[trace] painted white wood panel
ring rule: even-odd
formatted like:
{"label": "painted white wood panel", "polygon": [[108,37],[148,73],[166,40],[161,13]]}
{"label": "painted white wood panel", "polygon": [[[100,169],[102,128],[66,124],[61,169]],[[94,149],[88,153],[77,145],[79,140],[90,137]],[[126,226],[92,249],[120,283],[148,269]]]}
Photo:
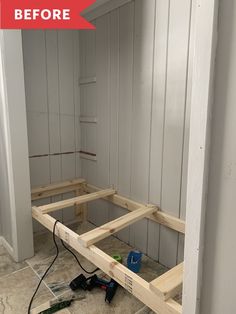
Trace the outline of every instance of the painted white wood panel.
{"label": "painted white wood panel", "polygon": [[50,183],[50,171],[49,158],[48,156],[46,157],[41,157],[31,158],[29,159],[30,173],[31,187],[36,187],[41,185],[45,185]]}
{"label": "painted white wood panel", "polygon": [[80,86],[80,95],[81,107],[80,116],[85,117],[97,117],[96,95],[96,83],[90,83],[92,84],[88,84]]}
{"label": "painted white wood panel", "polygon": [[54,30],[46,30],[45,34],[46,38],[46,55],[47,75],[47,79],[48,111],[55,114],[55,113],[59,114],[60,110],[59,93],[59,74],[58,61],[59,63],[58,56],[58,32]]}
{"label": "painted white wood panel", "polygon": [[[180,2],[170,1],[169,33],[168,46],[168,57],[166,98],[164,138],[163,159],[162,188],[162,199],[161,206],[165,211],[178,217],[180,210],[181,184],[182,176],[183,142],[185,116],[186,94],[187,66],[188,57],[189,35],[191,0],[185,0]],[[160,241],[160,262],[172,268],[177,263],[178,235],[174,232],[161,226]]]}
{"label": "painted white wood panel", "polygon": [[27,114],[28,135],[29,151],[29,155],[31,156],[48,154],[49,152],[49,140],[48,119],[48,114],[46,113],[34,112],[29,111]]}
{"label": "painted white wood panel", "polygon": [[120,8],[119,13],[119,85],[119,112],[118,110],[119,117],[118,126],[119,124],[118,145],[119,149],[118,156],[118,190],[121,195],[130,196],[131,174],[131,141],[132,119],[132,90],[133,68],[133,47],[134,25],[134,2]]}
{"label": "painted white wood panel", "polygon": [[[116,189],[118,188],[118,181],[119,161],[118,163],[119,149],[118,145],[119,143],[119,86],[120,62],[119,58],[120,38],[120,29],[119,29],[121,21],[120,20],[120,13],[118,9],[110,12],[110,118],[110,145],[109,154],[110,152],[109,160],[109,185]],[[115,205],[109,204],[109,221],[113,220],[127,213],[127,210],[121,208]],[[116,234],[117,237],[123,241],[129,242],[129,237],[130,229],[131,228],[127,227]]]}
{"label": "painted white wood panel", "polygon": [[48,120],[49,126],[49,150],[50,154],[57,153],[61,152],[61,146],[60,121],[60,115],[58,114],[49,113],[48,117],[49,121]]}
{"label": "painted white wood panel", "polygon": [[[75,154],[41,156],[43,155],[73,152],[80,149],[80,137],[79,118],[80,104],[78,83],[79,71],[79,58],[78,35],[78,31],[23,31],[23,41],[25,69],[26,90],[30,93],[27,100],[28,118],[29,150],[31,155],[42,155],[39,157],[30,159],[31,177],[31,185],[35,186],[52,182],[59,181],[66,178],[73,178],[81,172],[80,160],[75,159]],[[65,221],[71,220],[74,216],[73,207],[64,217]],[[37,94],[42,93],[41,97]]]}
{"label": "painted white wood panel", "polygon": [[[155,34],[154,62],[153,67],[154,72],[153,79],[153,93],[152,108],[151,125],[150,169],[149,196],[149,202],[161,206],[161,195],[162,173],[163,142],[164,130],[165,104],[166,77],[167,57],[168,32],[169,18],[169,1],[163,0],[156,0]],[[148,255],[156,260],[159,258],[159,233],[160,229],[159,225],[149,221],[148,224]]]}
{"label": "painted white wood panel", "polygon": [[[46,76],[47,78],[46,69],[46,64],[45,41],[45,32],[40,30],[28,30],[23,32],[22,41],[23,39],[24,53],[24,62],[25,82],[26,98],[27,110],[38,112],[48,112],[47,101],[47,83]],[[37,75],[35,75],[35,69],[37,69]]]}
{"label": "painted white wood panel", "polygon": [[110,13],[110,59],[110,97],[109,101],[110,107],[110,115],[109,119],[110,123],[110,134],[109,163],[109,183],[116,188],[118,187],[118,119],[119,97],[119,10],[116,10]]}
{"label": "painted white wood panel", "polygon": [[96,86],[97,114],[98,121],[97,126],[97,182],[98,186],[103,187],[107,187],[109,184],[109,137],[110,133],[109,124],[109,114],[110,110],[109,105],[109,72],[110,68],[109,51],[109,15],[105,15],[96,20],[96,73],[97,79]]}
{"label": "painted white wood panel", "polygon": [[55,156],[50,156],[50,179],[51,183],[53,183],[60,182],[62,179],[62,166],[61,155],[53,155]]}
{"label": "painted white wood panel", "polygon": [[[152,97],[153,65],[154,37],[155,5],[155,0],[146,1],[144,0],[135,0],[134,52],[133,90],[132,123],[132,150],[131,157],[132,161],[131,166],[131,197],[136,200],[144,202],[148,202],[149,188],[149,170],[150,148],[150,132]],[[147,220],[145,219],[130,226],[130,242],[132,245],[146,253],[147,247],[147,241],[148,227]]]}
{"label": "painted white wood panel", "polygon": [[58,46],[59,68],[59,84],[60,106],[60,113],[62,114],[75,115],[74,92],[74,40],[73,31],[62,30],[58,32]]}
{"label": "painted white wood panel", "polygon": [[64,152],[71,152],[75,151],[75,120],[73,115],[66,115],[62,114],[60,119],[61,121],[61,151]]}
{"label": "painted white wood panel", "polygon": [[[96,76],[96,95],[97,117],[98,121],[96,126],[97,146],[96,150],[97,156],[95,181],[98,186],[103,187],[109,186],[109,135],[110,131],[109,114],[109,77],[110,73],[109,44],[109,15],[105,15],[96,20],[96,36],[92,36],[90,40],[95,38],[96,48],[95,66]],[[101,201],[97,201],[89,204],[89,217],[94,217],[93,222],[97,225],[101,225],[108,221],[109,217],[108,203]],[[91,73],[89,67],[87,73]],[[88,164],[92,166],[92,161]]]}

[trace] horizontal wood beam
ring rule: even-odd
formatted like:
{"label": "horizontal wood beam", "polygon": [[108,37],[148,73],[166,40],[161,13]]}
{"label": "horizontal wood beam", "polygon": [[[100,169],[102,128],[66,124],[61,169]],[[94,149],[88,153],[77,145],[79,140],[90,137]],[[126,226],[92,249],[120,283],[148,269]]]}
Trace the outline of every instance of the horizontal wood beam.
{"label": "horizontal wood beam", "polygon": [[48,213],[65,208],[69,208],[68,207],[82,204],[99,199],[105,197],[112,195],[116,193],[116,191],[112,189],[105,189],[107,190],[102,190],[93,193],[80,196],[79,196],[65,200],[64,200],[49,204],[38,207],[41,211],[44,214]]}
{"label": "horizontal wood beam", "polygon": [[[182,314],[182,306],[172,299],[165,301],[157,296],[149,287],[149,283],[131,271],[123,265],[114,260],[114,259],[93,245],[88,248],[83,247],[78,240],[79,235],[74,232],[59,222],[56,227],[56,235],[68,244],[80,254],[82,255],[99,268],[115,280],[128,291],[145,304],[157,313],[166,314]],[[36,207],[32,207],[32,217],[52,232],[56,221],[54,218],[46,214],[45,215]]]}
{"label": "horizontal wood beam", "polygon": [[78,186],[79,188],[82,183],[86,183],[84,179],[77,179],[73,180],[70,180],[54,184],[46,185],[31,189],[31,197],[32,201],[45,198],[52,196],[61,194],[77,190]]}
{"label": "horizontal wood beam", "polygon": [[[174,230],[183,234],[185,233],[185,221],[182,220],[171,215],[165,213],[159,210],[158,210],[149,217],[147,218],[154,221],[169,228]],[[131,211],[135,210],[145,205],[131,200],[122,196],[116,194],[108,197],[105,197],[104,199],[116,205]],[[97,187],[86,183],[82,185],[85,192],[90,193],[101,190]]]}
{"label": "horizontal wood beam", "polygon": [[101,226],[84,234],[79,237],[79,241],[83,246],[88,247],[93,244],[111,235],[141,219],[146,217],[158,210],[155,206],[144,206],[116,219]]}
{"label": "horizontal wood beam", "polygon": [[150,289],[154,292],[160,297],[164,300],[166,300],[175,296],[182,291],[183,275],[183,263],[181,263],[164,274],[156,279],[150,282]]}

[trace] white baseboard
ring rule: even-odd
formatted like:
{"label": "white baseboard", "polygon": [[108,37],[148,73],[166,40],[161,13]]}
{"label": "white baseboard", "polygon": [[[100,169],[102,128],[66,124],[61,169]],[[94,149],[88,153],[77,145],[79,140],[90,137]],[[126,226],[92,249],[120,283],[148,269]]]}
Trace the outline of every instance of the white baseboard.
{"label": "white baseboard", "polygon": [[14,251],[12,247],[6,240],[3,236],[0,236],[0,244],[2,244],[2,245],[13,258],[14,258]]}

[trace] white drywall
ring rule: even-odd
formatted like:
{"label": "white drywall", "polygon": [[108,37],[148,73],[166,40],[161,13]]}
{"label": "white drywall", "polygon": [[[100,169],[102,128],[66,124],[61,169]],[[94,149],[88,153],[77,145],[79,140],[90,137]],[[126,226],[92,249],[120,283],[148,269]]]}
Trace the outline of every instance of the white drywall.
{"label": "white drywall", "polygon": [[[85,79],[93,78],[92,82],[80,85],[80,95],[81,115],[92,118],[98,118],[96,123],[81,123],[81,150],[97,154],[97,161],[82,160],[82,176],[92,183],[102,187],[113,185],[119,193],[145,203],[150,202],[161,206],[163,210],[175,216],[185,218],[185,198],[187,158],[189,106],[186,87],[188,67],[189,37],[191,18],[191,0],[186,0],[181,2],[161,0],[135,0],[107,14],[101,16],[92,22],[96,24],[96,31],[80,31],[80,78]],[[122,239],[170,267],[183,258],[183,238],[179,239],[178,234],[147,220],[142,220],[119,234]],[[110,212],[104,203],[90,205],[89,219],[98,225],[125,212],[110,206]]]}
{"label": "white drywall", "polygon": [[236,125],[236,106],[235,102],[236,96],[236,2],[231,0],[229,1],[220,1],[218,35],[219,34],[216,64],[215,91],[213,109],[212,143],[210,165],[209,189],[206,219],[206,227],[203,280],[201,292],[202,292],[201,314],[219,314],[224,313],[231,314],[236,313],[235,290],[236,275],[235,268],[236,263],[235,242],[235,230],[236,212],[235,208],[236,198],[236,147],[235,143]]}

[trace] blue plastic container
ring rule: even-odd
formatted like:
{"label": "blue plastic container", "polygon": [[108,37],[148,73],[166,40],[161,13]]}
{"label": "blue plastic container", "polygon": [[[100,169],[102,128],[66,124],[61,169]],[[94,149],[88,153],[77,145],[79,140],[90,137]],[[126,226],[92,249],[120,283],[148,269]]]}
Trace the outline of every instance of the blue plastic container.
{"label": "blue plastic container", "polygon": [[129,269],[135,273],[139,273],[141,267],[142,253],[138,251],[131,251],[128,256],[127,261],[127,265]]}

